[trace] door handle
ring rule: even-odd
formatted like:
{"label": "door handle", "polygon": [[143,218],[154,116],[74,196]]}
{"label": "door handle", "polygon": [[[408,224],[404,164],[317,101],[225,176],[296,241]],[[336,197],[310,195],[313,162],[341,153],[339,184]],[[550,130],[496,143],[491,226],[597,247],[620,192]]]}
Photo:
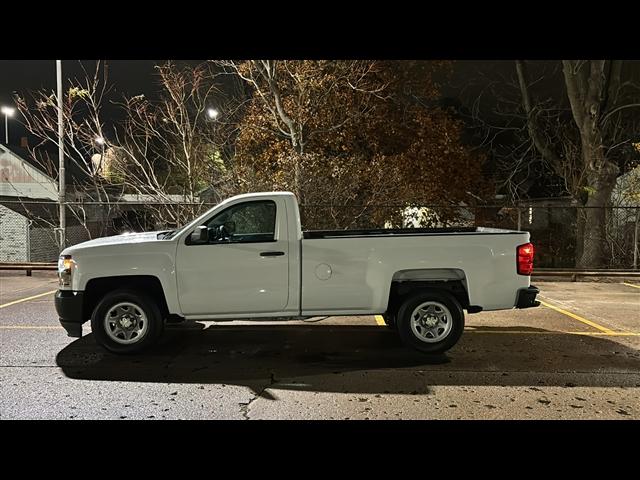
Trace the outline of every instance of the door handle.
{"label": "door handle", "polygon": [[265,251],[267,252],[262,252],[261,251],[260,256],[265,257],[277,256],[281,256],[285,255],[285,252],[281,251]]}

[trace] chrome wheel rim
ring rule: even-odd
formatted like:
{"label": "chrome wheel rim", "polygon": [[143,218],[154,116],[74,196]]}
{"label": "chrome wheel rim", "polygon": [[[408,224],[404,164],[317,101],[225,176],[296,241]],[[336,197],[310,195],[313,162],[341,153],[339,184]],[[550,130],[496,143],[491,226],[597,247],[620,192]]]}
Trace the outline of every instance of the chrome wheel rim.
{"label": "chrome wheel rim", "polygon": [[104,327],[106,332],[110,339],[120,344],[133,344],[141,341],[144,337],[148,329],[148,321],[144,312],[140,306],[130,302],[121,302],[111,307],[106,314],[104,320]]}
{"label": "chrome wheel rim", "polygon": [[428,343],[435,343],[441,341],[447,337],[451,331],[453,322],[451,313],[447,307],[441,303],[434,301],[427,301],[417,306],[411,315],[410,322],[412,331],[417,338],[422,341]]}

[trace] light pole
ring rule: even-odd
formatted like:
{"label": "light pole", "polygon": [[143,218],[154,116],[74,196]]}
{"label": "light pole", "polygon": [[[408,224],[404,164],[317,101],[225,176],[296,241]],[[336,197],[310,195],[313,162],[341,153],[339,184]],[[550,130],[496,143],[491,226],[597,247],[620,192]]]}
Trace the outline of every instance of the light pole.
{"label": "light pole", "polygon": [[11,107],[3,106],[1,109],[2,114],[4,114],[5,118],[5,143],[8,147],[9,144],[8,127],[8,117],[12,117],[13,116],[15,112],[15,108]]}
{"label": "light pole", "polygon": [[[96,145],[100,150],[100,156],[97,165],[93,165],[94,169],[93,171],[94,175],[98,175],[105,178],[107,173],[105,166],[103,164],[103,157],[104,157],[106,141],[104,137],[99,135],[94,138],[95,147]],[[107,211],[99,205],[95,209],[96,214],[96,218],[102,223],[106,222],[109,215],[108,211]],[[98,194],[98,199],[100,199],[100,195]],[[96,154],[91,158],[95,158]]]}
{"label": "light pole", "polygon": [[61,60],[56,60],[58,117],[58,136],[59,172],[59,190],[58,194],[59,212],[60,247],[61,251],[66,247],[66,216],[65,203],[66,197],[65,192],[66,188],[65,181],[64,148],[63,139],[64,135],[63,114],[62,81],[62,69]]}
{"label": "light pole", "polygon": [[207,111],[207,115],[210,119],[215,120],[219,114],[219,112],[217,109],[213,108],[208,108]]}

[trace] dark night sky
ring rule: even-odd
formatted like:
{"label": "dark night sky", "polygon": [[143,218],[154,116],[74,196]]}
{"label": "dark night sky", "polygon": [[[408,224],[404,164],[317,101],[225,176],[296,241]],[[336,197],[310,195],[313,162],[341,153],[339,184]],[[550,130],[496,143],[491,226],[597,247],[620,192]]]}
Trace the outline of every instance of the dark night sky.
{"label": "dark night sky", "polygon": [[[56,71],[55,60],[0,60],[0,100],[4,103],[10,100],[13,92],[23,92],[43,88],[55,90],[56,86]],[[153,75],[154,65],[162,61],[154,60],[108,60],[110,78],[117,88],[128,93],[136,94],[152,87],[151,79]],[[64,60],[63,65],[63,78],[83,77],[84,75],[80,61],[74,60]],[[89,73],[93,73],[96,63],[92,60],[81,62]]]}
{"label": "dark night sky", "polygon": [[[39,89],[56,90],[56,75],[55,60],[0,60],[0,105],[13,105],[13,95],[17,93],[29,96],[29,92]],[[107,60],[109,75],[108,82],[111,87],[108,99],[119,100],[125,94],[130,96],[142,94],[151,99],[158,90],[155,75],[154,66],[165,62],[165,60]],[[473,86],[470,93],[468,80],[472,77],[481,82],[491,82],[489,78],[483,79],[483,75],[478,76],[479,70],[489,73],[494,80],[499,76],[503,79],[515,76],[514,62],[510,60],[496,61],[464,60],[455,62],[453,78],[446,84],[442,85],[442,95],[451,98],[476,94],[482,90],[482,85]],[[81,79],[85,76],[82,65],[91,76],[95,71],[96,60],[79,61],[75,60],[63,60],[63,79],[74,78]],[[9,122],[10,144],[19,144],[20,138],[28,133],[20,124],[21,120],[18,112]],[[176,63],[187,63],[196,64],[202,61],[194,60],[190,61],[176,61]],[[110,108],[104,108],[105,119],[109,119]],[[4,121],[1,122],[2,140],[4,142]],[[488,101],[489,97],[485,96],[483,100]]]}
{"label": "dark night sky", "polygon": [[[56,69],[55,60],[0,60],[0,105],[9,105],[14,106],[13,95],[17,93],[28,96],[30,91],[41,89],[56,91]],[[149,98],[157,91],[154,66],[163,63],[163,60],[107,60],[109,71],[109,83],[112,87],[109,95],[109,99],[121,99],[123,94],[132,95],[144,94]],[[96,60],[83,61],[71,60],[63,60],[63,81],[69,78],[84,78],[83,66],[91,76],[95,71]],[[16,110],[16,115],[9,119],[10,144],[19,144],[20,137],[26,135],[26,130],[20,125],[21,119]],[[1,119],[2,143],[4,143],[4,115]]]}

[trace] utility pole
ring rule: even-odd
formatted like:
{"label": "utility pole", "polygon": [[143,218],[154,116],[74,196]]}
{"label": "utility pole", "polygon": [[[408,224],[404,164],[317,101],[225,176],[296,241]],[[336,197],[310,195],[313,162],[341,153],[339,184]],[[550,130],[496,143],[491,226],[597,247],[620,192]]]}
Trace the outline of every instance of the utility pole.
{"label": "utility pole", "polygon": [[65,193],[65,175],[64,152],[64,126],[63,122],[62,69],[61,60],[56,60],[57,86],[58,108],[58,141],[59,147],[58,151],[59,155],[59,190],[58,194],[59,212],[60,252],[64,249],[66,244],[66,217],[65,202],[66,198]]}

